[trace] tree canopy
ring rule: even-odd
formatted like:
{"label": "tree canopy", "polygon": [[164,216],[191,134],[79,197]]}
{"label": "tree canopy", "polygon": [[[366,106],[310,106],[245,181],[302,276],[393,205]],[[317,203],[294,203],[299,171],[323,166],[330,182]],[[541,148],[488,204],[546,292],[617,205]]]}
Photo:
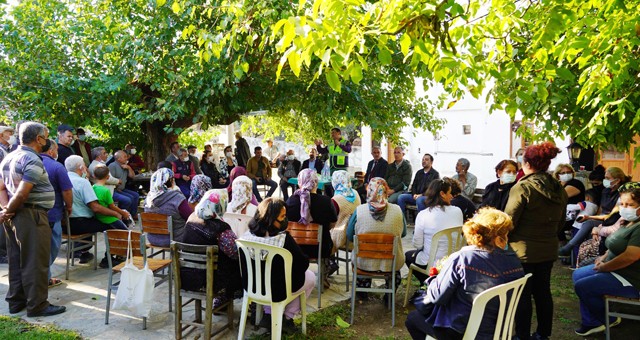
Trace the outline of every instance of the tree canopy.
{"label": "tree canopy", "polygon": [[368,68],[371,56],[375,56],[382,65],[390,66],[400,59],[431,85],[439,84],[452,99],[448,108],[467,92],[478,98],[489,88],[487,100],[493,103],[492,110],[503,109],[514,119],[519,111],[525,120],[536,123],[544,128],[538,139],[567,133],[586,146],[612,145],[620,149],[626,149],[640,127],[638,76],[640,21],[640,7],[637,3],[617,0],[386,0],[375,1],[355,0],[299,0],[296,15],[280,20],[273,28],[273,36],[279,39],[277,46],[282,57],[280,66],[287,65],[293,70],[307,69],[314,73],[314,79],[323,77],[334,90],[341,91],[345,82],[367,81],[359,72]]}
{"label": "tree canopy", "polygon": [[204,129],[211,125],[231,123],[249,111],[266,110],[270,116],[289,127],[290,136],[308,140],[320,134],[327,134],[331,126],[367,123],[377,128],[379,133],[396,139],[404,119],[413,118],[417,124],[437,128],[441,122],[430,115],[428,99],[415,97],[412,69],[400,62],[394,66],[384,65],[373,57],[362,57],[370,65],[360,73],[368,80],[342,82],[342,91],[337,92],[325,81],[313,81],[313,72],[281,66],[277,45],[271,34],[272,27],[281,19],[294,16],[296,7],[287,2],[274,0],[256,1],[134,1],[112,0],[101,1],[79,0],[64,2],[49,0],[26,0],[9,9],[0,22],[0,54],[4,56],[0,61],[0,105],[19,119],[38,119],[54,125],[62,122],[76,126],[90,126],[105,138],[112,138],[121,145],[130,141],[149,149],[152,163],[165,156],[167,145],[184,129],[199,121]]}

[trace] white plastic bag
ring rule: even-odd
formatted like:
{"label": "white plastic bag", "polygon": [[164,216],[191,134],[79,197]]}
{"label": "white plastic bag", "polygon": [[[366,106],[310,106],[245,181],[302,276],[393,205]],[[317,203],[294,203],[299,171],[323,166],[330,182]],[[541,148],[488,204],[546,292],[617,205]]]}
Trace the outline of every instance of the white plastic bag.
{"label": "white plastic bag", "polygon": [[152,306],[154,286],[154,279],[153,274],[146,263],[144,269],[138,269],[133,263],[133,259],[131,247],[131,231],[129,231],[127,257],[125,266],[121,269],[121,279],[112,308],[114,310],[126,310],[132,312],[135,316],[142,317],[148,317]]}

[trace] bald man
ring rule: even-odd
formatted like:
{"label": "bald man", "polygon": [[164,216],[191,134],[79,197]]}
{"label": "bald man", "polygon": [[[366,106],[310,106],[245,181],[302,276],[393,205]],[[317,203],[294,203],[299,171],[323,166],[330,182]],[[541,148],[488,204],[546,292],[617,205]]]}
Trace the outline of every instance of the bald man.
{"label": "bald man", "polygon": [[128,164],[128,154],[124,151],[120,150],[115,153],[114,156],[115,161],[108,165],[109,170],[112,176],[120,180],[120,182],[113,194],[113,200],[119,202],[119,207],[128,211],[134,220],[137,220],[137,210],[139,202],[139,194],[132,190],[124,188],[128,179],[132,179],[135,175],[134,171]]}

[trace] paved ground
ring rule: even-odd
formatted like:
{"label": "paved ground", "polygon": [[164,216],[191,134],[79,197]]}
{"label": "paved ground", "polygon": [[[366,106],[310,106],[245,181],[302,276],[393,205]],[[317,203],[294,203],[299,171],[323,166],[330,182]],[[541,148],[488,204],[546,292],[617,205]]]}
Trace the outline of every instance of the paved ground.
{"label": "paved ground", "polygon": [[[71,270],[69,280],[60,285],[49,290],[49,301],[53,304],[67,306],[67,312],[59,315],[42,318],[30,318],[26,316],[26,311],[16,314],[27,321],[37,323],[41,322],[53,323],[62,328],[77,330],[86,338],[95,339],[174,339],[174,314],[168,311],[168,286],[165,282],[155,290],[155,300],[151,315],[148,321],[147,330],[142,330],[142,319],[130,316],[120,311],[110,313],[110,325],[105,325],[105,314],[108,274],[106,269],[93,270],[92,266],[76,264]],[[344,264],[342,264],[339,275],[334,275],[331,279],[331,288],[322,294],[322,306],[326,307],[351,298],[345,290]],[[65,257],[65,249],[63,245],[59,256],[52,268],[54,277],[64,279]],[[0,264],[0,296],[4,297],[8,288],[8,268],[6,264]],[[307,302],[308,313],[317,311],[317,294],[315,288]],[[216,338],[221,339],[237,339],[237,331],[224,331]],[[242,303],[238,298],[235,302],[235,312],[236,326],[239,319]],[[3,300],[0,304],[0,314],[9,315],[8,306]],[[405,251],[410,248],[411,234],[402,239]],[[104,254],[104,241],[100,235],[98,254]],[[214,316],[214,322],[225,323],[224,317]],[[252,326],[247,326],[245,336],[254,332]],[[188,316],[189,311],[194,311],[192,307],[185,310]],[[400,299],[404,296],[398,295],[396,299]],[[310,268],[315,271],[315,264]],[[405,270],[402,275],[407,275]]]}

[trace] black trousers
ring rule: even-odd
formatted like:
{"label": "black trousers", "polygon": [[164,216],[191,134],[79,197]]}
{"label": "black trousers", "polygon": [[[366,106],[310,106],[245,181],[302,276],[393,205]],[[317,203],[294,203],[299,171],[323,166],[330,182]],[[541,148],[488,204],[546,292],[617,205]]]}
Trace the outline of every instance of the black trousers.
{"label": "black trousers", "polygon": [[517,307],[516,315],[515,319],[516,323],[516,335],[521,339],[529,339],[531,332],[532,306],[532,297],[535,302],[537,319],[537,327],[536,331],[540,336],[547,337],[551,335],[553,315],[553,302],[550,287],[550,277],[554,261],[537,263],[522,263],[525,274],[529,273],[533,274],[524,287],[521,298]]}
{"label": "black trousers", "polygon": [[405,325],[413,340],[421,340],[425,339],[427,334],[437,339],[455,340],[462,339],[463,335],[450,328],[433,327],[425,320],[429,317],[422,315],[419,311],[415,310],[409,313],[405,322]]}
{"label": "black trousers", "polygon": [[[414,264],[419,267],[423,269],[427,269],[427,265],[422,265],[415,263],[416,258],[419,251],[417,250],[410,250],[405,253],[405,262],[408,268],[409,268],[411,264]],[[413,271],[413,275],[422,283],[428,278],[428,275],[415,271]],[[407,279],[411,280],[411,277]]]}

